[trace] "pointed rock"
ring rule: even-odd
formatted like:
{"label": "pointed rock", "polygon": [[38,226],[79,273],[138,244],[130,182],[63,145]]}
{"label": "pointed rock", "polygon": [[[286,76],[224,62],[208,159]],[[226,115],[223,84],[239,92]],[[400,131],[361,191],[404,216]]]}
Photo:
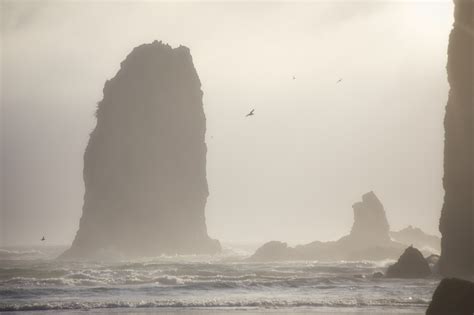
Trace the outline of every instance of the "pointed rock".
{"label": "pointed rock", "polygon": [[401,256],[398,261],[398,262],[388,268],[386,275],[389,278],[423,278],[427,277],[432,274],[428,263],[419,250],[411,246],[409,246]]}

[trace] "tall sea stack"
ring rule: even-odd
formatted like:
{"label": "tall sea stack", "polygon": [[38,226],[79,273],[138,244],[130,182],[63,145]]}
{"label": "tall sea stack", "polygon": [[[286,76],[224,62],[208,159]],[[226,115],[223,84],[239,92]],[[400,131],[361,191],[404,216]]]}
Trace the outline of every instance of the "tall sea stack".
{"label": "tall sea stack", "polygon": [[353,205],[354,215],[354,223],[349,238],[354,244],[366,246],[367,247],[387,244],[391,242],[389,234],[390,227],[386,215],[384,207],[374,192],[370,191],[362,196],[362,202],[358,202]]}
{"label": "tall sea stack", "polygon": [[474,21],[474,0],[455,0],[454,25],[449,38],[447,73],[450,90],[445,119],[444,180],[445,195],[440,224],[440,231],[442,235],[442,252],[440,260],[440,270],[443,275],[450,276],[465,276],[474,274],[474,192],[473,188],[474,168],[473,157],[474,139],[473,132],[474,108],[474,84],[473,80],[474,70]]}
{"label": "tall sea stack", "polygon": [[175,49],[156,41],[135,48],[121,64],[121,68],[113,79],[105,83],[103,100],[98,104],[96,129],[92,132],[84,157],[84,173],[85,191],[83,211],[79,229],[71,248],[61,256],[68,259],[88,258],[112,253],[130,257],[166,254],[211,254],[220,251],[220,243],[208,237],[205,219],[205,207],[208,195],[208,188],[206,176],[206,146],[205,141],[206,121],[203,109],[201,85],[188,48],[181,46]]}

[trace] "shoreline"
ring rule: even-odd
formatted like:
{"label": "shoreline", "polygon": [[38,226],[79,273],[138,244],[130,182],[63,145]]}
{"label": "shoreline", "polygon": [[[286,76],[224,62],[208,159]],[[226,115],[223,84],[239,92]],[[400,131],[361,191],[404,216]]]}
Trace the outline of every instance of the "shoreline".
{"label": "shoreline", "polygon": [[19,313],[59,315],[64,314],[70,315],[90,314],[105,314],[128,315],[158,314],[165,315],[192,314],[202,315],[206,314],[219,315],[229,314],[234,315],[263,315],[267,314],[284,315],[296,314],[301,315],[391,315],[425,315],[425,308],[420,308],[419,312],[412,309],[408,310],[401,310],[376,307],[360,308],[345,308],[342,310],[336,307],[332,308],[328,307],[318,308],[278,308],[272,309],[268,308],[249,308],[245,307],[241,308],[208,308],[204,307],[200,308],[153,308],[149,308],[108,308],[81,310],[50,310],[12,311],[0,312],[3,314],[15,314]]}

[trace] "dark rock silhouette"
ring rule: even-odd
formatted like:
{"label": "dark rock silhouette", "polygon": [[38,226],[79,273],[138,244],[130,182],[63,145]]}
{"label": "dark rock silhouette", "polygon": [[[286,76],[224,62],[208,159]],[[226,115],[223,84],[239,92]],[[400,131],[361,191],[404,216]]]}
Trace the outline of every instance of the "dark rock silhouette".
{"label": "dark rock silhouette", "polygon": [[390,232],[390,235],[393,240],[407,245],[413,245],[413,246],[421,249],[425,248],[434,250],[438,252],[441,250],[441,239],[437,236],[428,234],[424,232],[420,229],[410,225],[406,228],[399,231]]}
{"label": "dark rock silhouette", "polygon": [[447,278],[442,280],[434,292],[432,300],[427,310],[426,315],[470,315],[474,314],[474,283],[464,280],[453,278]]}
{"label": "dark rock silhouette", "polygon": [[256,251],[254,255],[248,259],[252,261],[304,260],[323,260],[327,261],[336,260],[371,260],[394,259],[398,258],[403,251],[406,245],[392,241],[389,235],[389,226],[383,205],[373,191],[362,196],[362,201],[353,205],[354,213],[354,223],[350,234],[343,237],[337,241],[325,242],[316,241],[308,244],[300,245],[293,247],[288,247],[286,243],[273,241],[265,244]]}
{"label": "dark rock silhouette", "polygon": [[121,68],[113,79],[106,82],[103,92],[104,96],[97,109],[97,125],[91,135],[84,157],[84,173],[85,191],[83,211],[79,229],[71,248],[61,256],[68,259],[87,258],[111,252],[126,256],[150,256],[162,254],[211,254],[220,251],[220,242],[208,238],[204,212],[208,193],[206,174],[206,146],[205,141],[206,121],[203,109],[201,85],[188,48],[181,46],[175,49],[156,41],[135,48],[121,64]]}
{"label": "dark rock silhouette", "polygon": [[474,138],[473,134],[474,100],[473,62],[474,58],[474,1],[462,0],[456,0],[454,16],[455,22],[449,38],[447,71],[450,88],[449,96],[444,123],[445,128],[444,173],[443,183],[445,191],[445,197],[440,222],[440,231],[442,235],[442,251],[440,261],[440,271],[443,275],[452,276],[466,276],[474,274],[474,190],[473,182],[474,176],[473,156]]}
{"label": "dark rock silhouette", "polygon": [[427,277],[431,274],[431,270],[428,263],[419,250],[411,246],[407,248],[394,265],[389,266],[386,273],[386,277],[391,278],[423,278]]}

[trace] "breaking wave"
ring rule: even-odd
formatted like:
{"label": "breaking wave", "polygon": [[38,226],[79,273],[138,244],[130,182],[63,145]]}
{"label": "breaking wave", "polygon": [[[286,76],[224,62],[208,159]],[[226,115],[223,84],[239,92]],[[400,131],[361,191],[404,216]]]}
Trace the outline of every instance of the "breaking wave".
{"label": "breaking wave", "polygon": [[[374,262],[369,261],[353,262],[311,262],[250,263],[241,260],[213,259],[194,257],[160,257],[135,261],[111,262],[65,262],[47,258],[33,259],[2,259],[0,266],[0,311],[55,310],[77,310],[123,308],[274,308],[390,308],[416,310],[426,307],[439,280],[435,279],[408,280],[380,279],[372,276],[375,272],[384,271],[390,261]],[[38,251],[3,251],[2,255],[41,255]]]}
{"label": "breaking wave", "polygon": [[320,307],[343,308],[358,308],[362,307],[381,308],[393,307],[402,308],[420,308],[428,306],[428,300],[422,299],[406,301],[402,301],[395,299],[384,299],[372,301],[364,301],[360,300],[348,301],[325,301],[270,299],[227,300],[223,299],[209,299],[205,300],[188,301],[178,300],[137,301],[119,301],[97,302],[58,302],[14,304],[0,303],[0,311],[69,310],[83,310],[100,309],[123,308],[226,308],[240,309],[245,308],[263,308],[267,309],[282,308],[315,308]]}

